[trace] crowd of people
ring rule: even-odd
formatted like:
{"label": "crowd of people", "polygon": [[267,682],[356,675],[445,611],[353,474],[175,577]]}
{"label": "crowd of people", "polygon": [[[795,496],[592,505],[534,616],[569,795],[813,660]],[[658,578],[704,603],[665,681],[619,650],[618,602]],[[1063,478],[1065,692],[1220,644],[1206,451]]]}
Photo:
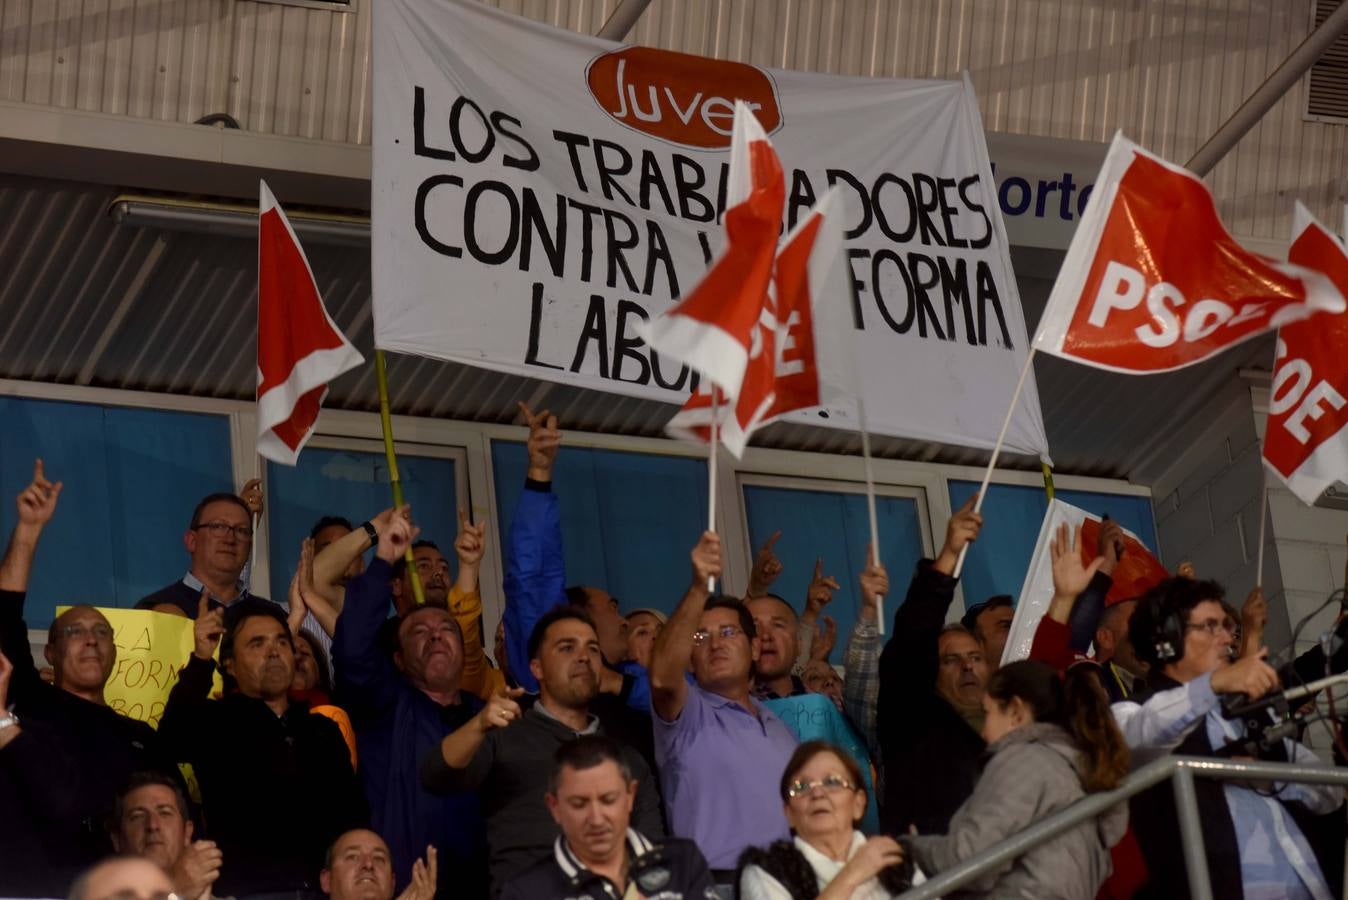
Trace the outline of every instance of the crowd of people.
{"label": "crowd of people", "polygon": [[[627,608],[601,586],[568,584],[553,467],[563,441],[554,416],[527,410],[529,470],[506,538],[505,611],[488,655],[478,579],[487,527],[462,515],[450,558],[418,528],[410,507],[388,509],[357,525],[333,514],[315,523],[283,604],[250,593],[245,578],[261,486],[201,499],[185,531],[188,573],[141,601],[139,608],[192,619],[193,640],[156,729],[112,711],[103,695],[116,658],[113,627],[98,609],[77,605],[59,614],[47,634],[47,678],[31,656],[23,613],[31,568],[63,487],[36,464],[0,569],[0,896],[80,898],[332,897],[371,900],[450,898],[879,898],[896,896],[1089,795],[1118,787],[1130,770],[1163,754],[1246,755],[1244,721],[1223,716],[1222,696],[1264,697],[1280,684],[1261,641],[1267,607],[1257,590],[1238,611],[1225,603],[1221,586],[1185,571],[1120,602],[1106,603],[1122,545],[1117,524],[1106,522],[1090,563],[1066,527],[1052,545],[1054,593],[1028,659],[1000,665],[1015,609],[1011,596],[990,597],[949,625],[957,561],[985,524],[971,501],[953,514],[937,557],[919,562],[884,640],[877,615],[890,577],[872,557],[858,577],[860,609],[835,669],[836,627],[826,611],[840,584],[818,560],[801,607],[770,590],[784,567],[811,564],[776,556],[776,534],[760,550],[742,595],[725,589],[721,537],[710,531],[695,538],[686,585],[652,585],[646,605],[683,593],[668,616],[649,605]],[[1343,871],[1342,791],[1321,786],[1203,782],[1197,788],[1216,897],[1328,899]],[[984,873],[949,896],[1001,898],[1184,897],[1188,890],[1172,793],[1164,782]],[[1348,648],[1296,660],[1298,677],[1348,669]],[[1271,742],[1266,758],[1325,764],[1291,735]]]}

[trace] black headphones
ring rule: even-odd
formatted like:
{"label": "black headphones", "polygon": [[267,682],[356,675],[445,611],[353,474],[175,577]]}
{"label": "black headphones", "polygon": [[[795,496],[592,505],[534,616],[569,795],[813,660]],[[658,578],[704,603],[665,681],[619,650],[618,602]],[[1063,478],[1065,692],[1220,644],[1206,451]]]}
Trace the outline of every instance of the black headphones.
{"label": "black headphones", "polygon": [[1185,625],[1176,609],[1161,614],[1166,604],[1163,596],[1155,596],[1152,601],[1153,635],[1152,643],[1157,661],[1163,664],[1176,662],[1183,658],[1185,639]]}

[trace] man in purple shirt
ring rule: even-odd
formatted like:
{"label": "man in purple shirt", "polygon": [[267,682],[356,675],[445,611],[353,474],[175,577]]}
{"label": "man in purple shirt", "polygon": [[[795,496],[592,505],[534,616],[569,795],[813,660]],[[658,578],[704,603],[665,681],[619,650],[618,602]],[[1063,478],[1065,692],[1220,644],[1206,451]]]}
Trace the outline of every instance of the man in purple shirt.
{"label": "man in purple shirt", "polygon": [[[790,838],[778,793],[779,779],[798,742],[785,723],[751,698],[752,668],[760,649],[751,615],[739,600],[710,596],[708,581],[722,573],[720,538],[706,531],[692,552],[693,582],[654,644],[650,673],[656,754],[672,833],[694,840],[708,860],[718,884],[731,884],[740,853],[747,847]],[[683,676],[690,663],[697,683],[690,685]]]}

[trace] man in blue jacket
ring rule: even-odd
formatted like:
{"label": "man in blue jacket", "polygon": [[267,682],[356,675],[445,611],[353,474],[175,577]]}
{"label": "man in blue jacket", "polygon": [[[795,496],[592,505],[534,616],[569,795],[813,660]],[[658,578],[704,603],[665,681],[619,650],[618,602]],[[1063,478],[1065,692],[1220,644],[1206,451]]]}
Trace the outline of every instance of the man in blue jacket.
{"label": "man in blue jacket", "polygon": [[627,625],[614,598],[600,588],[577,586],[566,588],[559,500],[552,490],[552,469],[562,440],[556,417],[544,410],[535,415],[524,403],[519,404],[530,430],[528,441],[529,466],[525,486],[516,505],[507,541],[505,588],[507,602],[504,618],[509,669],[526,691],[537,694],[538,684],[529,671],[527,641],[535,623],[552,607],[564,603],[583,609],[594,622],[605,664],[601,672],[601,694],[621,696],[629,707],[648,715],[650,708],[650,682],[644,666],[625,658]]}
{"label": "man in blue jacket", "polygon": [[409,883],[414,863],[430,844],[439,850],[440,895],[470,898],[486,897],[485,826],[475,792],[439,797],[422,789],[418,773],[418,759],[438,747],[443,738],[474,717],[483,705],[477,697],[459,688],[465,659],[458,623],[446,608],[415,606],[398,619],[396,652],[391,660],[378,639],[390,611],[392,563],[401,558],[416,535],[408,507],[402,507],[379,533],[375,558],[365,572],[347,582],[345,606],[337,623],[332,646],[339,698],[356,729],[360,766],[374,830],[385,838],[392,853],[394,874],[400,888]]}

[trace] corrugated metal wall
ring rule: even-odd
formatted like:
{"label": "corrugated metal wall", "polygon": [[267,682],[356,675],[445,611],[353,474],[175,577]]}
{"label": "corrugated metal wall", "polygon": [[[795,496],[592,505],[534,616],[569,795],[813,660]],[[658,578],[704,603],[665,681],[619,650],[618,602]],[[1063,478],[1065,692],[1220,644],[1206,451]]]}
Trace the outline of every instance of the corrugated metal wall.
{"label": "corrugated metal wall", "polygon": [[[1118,128],[1166,157],[1184,162],[1311,28],[1309,0],[705,0],[655,0],[631,37],[632,42],[780,67],[879,77],[950,77],[967,67],[975,80],[988,129],[1045,136],[1104,141]],[[361,143],[370,138],[370,0],[357,0],[357,12],[346,14],[246,0],[0,0],[0,99],[184,122],[225,111],[252,131]],[[1302,121],[1304,82],[1297,85],[1214,173],[1214,182],[1234,231],[1259,237],[1284,238],[1296,196],[1333,223],[1346,192],[1345,126]],[[508,11],[578,31],[596,32],[617,0],[496,0]]]}

